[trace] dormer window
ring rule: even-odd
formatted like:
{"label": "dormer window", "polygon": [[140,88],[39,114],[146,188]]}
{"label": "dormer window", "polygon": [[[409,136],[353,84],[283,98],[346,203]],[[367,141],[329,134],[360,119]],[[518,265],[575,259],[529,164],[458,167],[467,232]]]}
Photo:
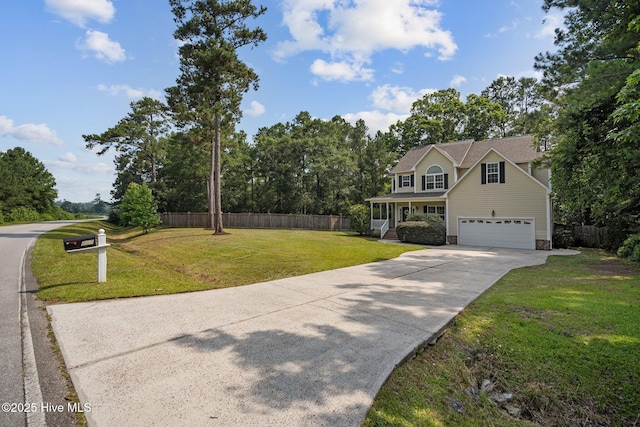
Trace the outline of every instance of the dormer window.
{"label": "dormer window", "polygon": [[425,177],[426,186],[426,190],[443,189],[445,188],[445,181],[444,174],[442,168],[436,165],[433,165],[427,169]]}

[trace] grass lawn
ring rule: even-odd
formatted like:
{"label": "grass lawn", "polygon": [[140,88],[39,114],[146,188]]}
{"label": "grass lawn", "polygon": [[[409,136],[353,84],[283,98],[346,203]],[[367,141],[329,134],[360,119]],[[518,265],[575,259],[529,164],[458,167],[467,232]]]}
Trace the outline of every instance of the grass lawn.
{"label": "grass lawn", "polygon": [[[505,426],[522,425],[567,426],[640,426],[640,268],[621,262],[602,251],[586,249],[580,256],[550,257],[546,265],[513,270],[462,312],[454,324],[437,343],[395,371],[379,393],[364,426]],[[505,393],[513,395],[510,400],[498,403],[490,397],[493,392],[496,398]],[[480,391],[483,380],[488,380],[486,392]]]}
{"label": "grass lawn", "polygon": [[[352,233],[315,231],[275,230],[229,230],[227,235],[213,236],[211,231],[196,229],[159,229],[142,236],[140,230],[115,227],[107,222],[84,222],[54,230],[39,238],[34,249],[32,268],[40,287],[38,297],[50,303],[86,301],[115,298],[177,293],[243,285],[394,258],[405,252],[423,248],[414,246],[396,245],[380,243],[375,239],[359,237]],[[105,228],[110,246],[108,250],[107,283],[97,283],[97,254],[91,253],[69,255],[64,251],[62,239],[73,235],[96,233],[99,228]]]}

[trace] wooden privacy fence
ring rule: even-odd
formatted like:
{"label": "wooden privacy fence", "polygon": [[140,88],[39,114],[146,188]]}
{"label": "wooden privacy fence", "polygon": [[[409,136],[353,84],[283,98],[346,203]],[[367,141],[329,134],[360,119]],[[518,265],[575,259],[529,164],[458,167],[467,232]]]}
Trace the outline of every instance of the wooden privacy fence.
{"label": "wooden privacy fence", "polygon": [[599,227],[592,225],[581,226],[572,226],[573,237],[577,245],[585,247],[598,248],[604,244],[607,233],[607,227]]}
{"label": "wooden privacy fence", "polygon": [[[350,220],[348,217],[333,215],[308,215],[288,214],[234,213],[223,213],[223,224],[225,228],[272,229],[299,229],[333,231],[347,231],[351,229]],[[207,213],[161,213],[160,215],[163,225],[170,227],[181,228],[205,228],[209,226]]]}

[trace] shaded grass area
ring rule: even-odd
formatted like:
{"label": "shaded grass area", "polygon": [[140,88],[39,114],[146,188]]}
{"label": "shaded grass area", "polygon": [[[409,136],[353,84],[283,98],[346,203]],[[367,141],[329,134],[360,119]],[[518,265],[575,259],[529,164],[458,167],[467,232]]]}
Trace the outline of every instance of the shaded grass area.
{"label": "shaded grass area", "polygon": [[[423,248],[414,246],[384,244],[372,239],[359,237],[352,233],[297,230],[229,230],[230,234],[213,236],[211,231],[196,229],[159,229],[142,236],[139,229],[119,228],[105,222],[87,222],[64,227],[45,234],[37,242],[33,254],[32,269],[39,282],[39,298],[49,302],[69,302],[175,293],[220,288],[243,285],[394,258],[405,252]],[[105,228],[110,246],[108,250],[107,283],[97,283],[96,253],[66,254],[61,240],[65,237],[96,232],[100,228]]]}
{"label": "shaded grass area", "polygon": [[[622,262],[599,250],[584,250],[580,256],[550,257],[546,265],[524,268],[509,273],[458,316],[455,323],[437,343],[395,371],[379,393],[368,415],[365,426],[506,426],[521,425],[568,426],[635,426],[640,424],[640,268]],[[511,399],[498,404],[490,395],[512,394]],[[492,391],[481,392],[483,380],[489,380]]]}

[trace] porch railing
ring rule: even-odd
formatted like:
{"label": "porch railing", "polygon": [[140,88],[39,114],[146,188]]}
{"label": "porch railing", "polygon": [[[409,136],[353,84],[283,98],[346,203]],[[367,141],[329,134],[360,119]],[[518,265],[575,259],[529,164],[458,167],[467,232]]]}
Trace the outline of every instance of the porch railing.
{"label": "porch railing", "polygon": [[372,220],[372,229],[375,230],[379,229],[380,231],[380,235],[381,239],[386,233],[389,229],[389,222],[388,218],[383,220]]}

